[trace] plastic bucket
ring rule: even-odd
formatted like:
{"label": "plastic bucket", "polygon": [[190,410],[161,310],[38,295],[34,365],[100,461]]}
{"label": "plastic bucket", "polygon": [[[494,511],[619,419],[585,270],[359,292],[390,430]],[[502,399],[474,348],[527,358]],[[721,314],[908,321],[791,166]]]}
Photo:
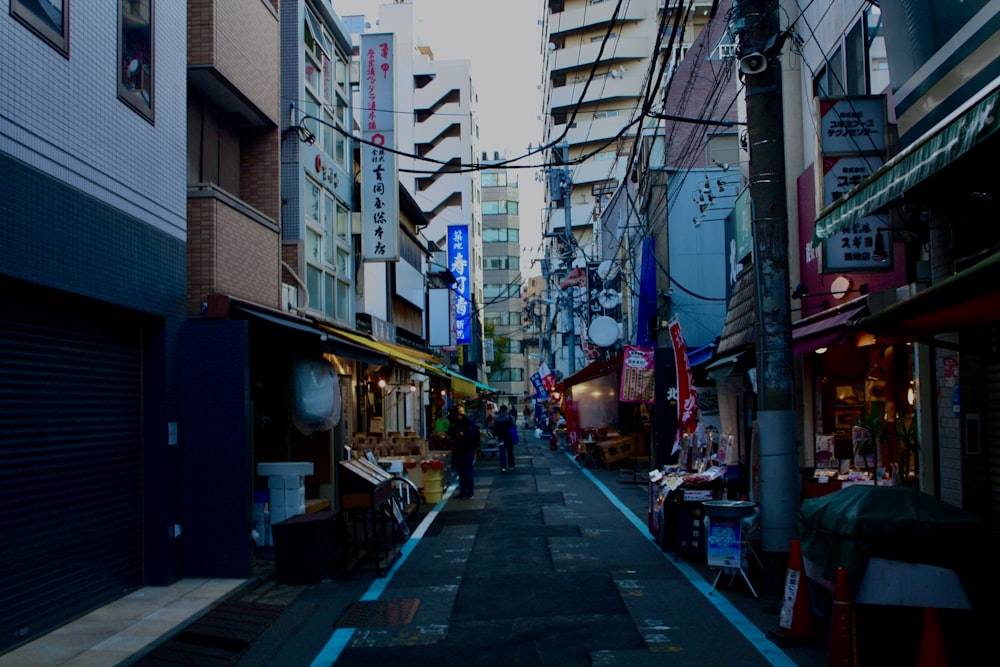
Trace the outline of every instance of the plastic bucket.
{"label": "plastic bucket", "polygon": [[424,498],[427,503],[436,503],[442,500],[443,494],[443,471],[435,469],[423,470],[423,492]]}

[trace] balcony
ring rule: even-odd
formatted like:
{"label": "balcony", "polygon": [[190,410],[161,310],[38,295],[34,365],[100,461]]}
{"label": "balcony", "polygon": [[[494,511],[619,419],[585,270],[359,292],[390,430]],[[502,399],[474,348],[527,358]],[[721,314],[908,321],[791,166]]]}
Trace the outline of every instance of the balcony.
{"label": "balcony", "polygon": [[[553,35],[587,29],[606,28],[610,22],[617,3],[609,1],[604,3],[592,4],[587,3],[582,6],[556,13],[551,15],[549,21],[549,32]],[[648,18],[656,18],[649,15],[649,1],[642,2],[636,0],[623,6],[618,15],[617,20],[636,21]]]}
{"label": "balcony", "polygon": [[189,83],[225,112],[236,114],[249,126],[274,127],[279,124],[280,103],[279,60],[280,47],[278,14],[269,3],[258,0],[191,0],[188,4],[189,27],[187,64]]}
{"label": "balcony", "polygon": [[[550,59],[552,71],[588,68],[597,60],[601,45],[598,41],[560,49],[553,52],[554,57]],[[645,37],[628,37],[609,41],[605,47],[602,62],[609,65],[618,63],[622,61],[644,59],[649,57],[652,51],[650,40]]]}
{"label": "balcony", "polygon": [[614,138],[629,120],[631,113],[623,109],[618,115],[596,120],[575,120],[575,127],[570,128],[565,140],[572,146],[589,142],[604,141]]}
{"label": "balcony", "polygon": [[200,312],[202,302],[209,293],[221,293],[275,309],[281,309],[281,249],[280,228],[276,222],[213,184],[203,183],[188,186],[188,201],[187,312],[194,315]]}
{"label": "balcony", "polygon": [[[619,98],[635,99],[639,97],[642,81],[638,66],[633,66],[636,75],[622,78],[605,77],[592,81],[583,100],[583,104]],[[549,108],[553,110],[569,108],[575,106],[583,92],[586,82],[582,81],[564,86],[552,88]]]}

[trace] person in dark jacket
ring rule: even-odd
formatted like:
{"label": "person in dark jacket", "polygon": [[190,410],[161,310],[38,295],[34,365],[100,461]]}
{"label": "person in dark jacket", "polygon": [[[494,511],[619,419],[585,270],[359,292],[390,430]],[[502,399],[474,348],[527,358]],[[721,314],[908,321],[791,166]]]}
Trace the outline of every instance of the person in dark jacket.
{"label": "person in dark jacket", "polygon": [[459,405],[454,410],[454,414],[450,416],[450,423],[448,435],[453,444],[453,450],[452,454],[459,479],[459,491],[458,498],[473,498],[474,490],[474,459],[480,445],[480,428],[466,415],[464,406]]}
{"label": "person in dark jacket", "polygon": [[496,416],[491,430],[500,441],[498,452],[501,472],[507,472],[507,470],[513,468],[513,453],[512,428],[516,428],[512,419],[512,416],[507,406],[501,405]]}

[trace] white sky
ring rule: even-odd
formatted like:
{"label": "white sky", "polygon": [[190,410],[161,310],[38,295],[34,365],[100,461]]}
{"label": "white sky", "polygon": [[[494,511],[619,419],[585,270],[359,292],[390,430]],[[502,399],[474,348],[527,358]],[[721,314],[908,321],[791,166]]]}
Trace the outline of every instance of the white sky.
{"label": "white sky", "polygon": [[[473,84],[478,95],[479,125],[479,149],[490,153],[496,150],[514,157],[525,153],[529,144],[537,147],[542,140],[541,103],[542,59],[540,53],[542,0],[412,0],[419,36],[431,48],[436,60],[471,60]],[[519,184],[521,237],[521,272],[523,276],[541,275],[540,264],[531,262],[540,256],[542,211],[544,204],[544,190],[533,169],[515,169]],[[378,6],[388,4],[382,0],[332,0],[331,4],[338,16],[364,14],[373,27],[378,17]],[[534,156],[521,164],[540,164],[541,156]]]}

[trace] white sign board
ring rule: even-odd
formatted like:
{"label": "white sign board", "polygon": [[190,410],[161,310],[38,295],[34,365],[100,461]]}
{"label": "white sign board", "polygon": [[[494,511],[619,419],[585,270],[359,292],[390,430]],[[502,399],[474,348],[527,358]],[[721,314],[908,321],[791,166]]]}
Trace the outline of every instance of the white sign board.
{"label": "white sign board", "polygon": [[395,97],[394,34],[363,34],[361,38],[360,54],[362,75],[361,80],[362,123],[361,172],[362,209],[361,216],[362,256],[364,262],[385,262],[399,260],[399,233],[398,170],[395,150]]}

